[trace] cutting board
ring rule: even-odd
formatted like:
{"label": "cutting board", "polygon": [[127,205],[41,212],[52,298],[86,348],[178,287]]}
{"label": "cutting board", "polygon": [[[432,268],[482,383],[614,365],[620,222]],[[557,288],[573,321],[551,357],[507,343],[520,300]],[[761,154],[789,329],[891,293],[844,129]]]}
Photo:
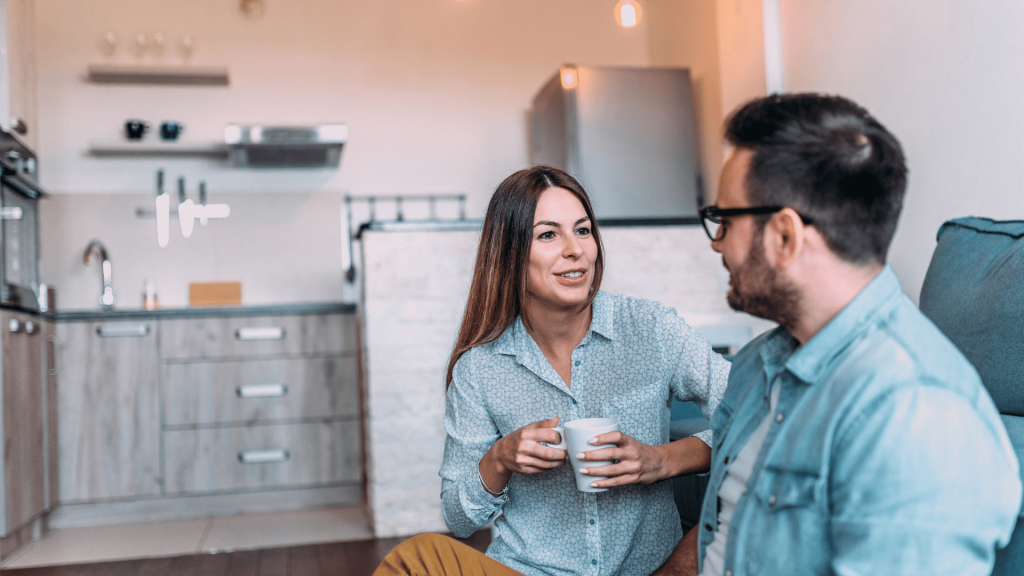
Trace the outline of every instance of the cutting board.
{"label": "cutting board", "polygon": [[241,282],[215,282],[211,283],[189,283],[189,305],[193,307],[216,306],[230,306],[241,305],[242,301]]}

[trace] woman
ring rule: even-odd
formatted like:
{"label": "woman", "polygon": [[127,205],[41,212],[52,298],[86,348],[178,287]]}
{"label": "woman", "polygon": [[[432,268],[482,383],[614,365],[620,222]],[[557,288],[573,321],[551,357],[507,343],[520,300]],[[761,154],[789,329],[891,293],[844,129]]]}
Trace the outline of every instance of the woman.
{"label": "woman", "polygon": [[[604,264],[600,238],[589,199],[579,183],[565,172],[544,166],[516,172],[499,185],[488,206],[465,316],[448,367],[445,427],[448,433],[441,471],[443,510],[448,529],[463,538],[495,519],[498,533],[486,557],[436,534],[412,539],[393,551],[377,574],[410,573],[415,564],[431,573],[453,566],[479,565],[487,574],[650,574],[665,561],[682,535],[668,477],[706,470],[710,461],[710,434],[667,443],[670,398],[695,401],[709,418],[723,394],[730,365],[672,310],[654,302],[599,292]],[[610,491],[593,494],[578,491],[564,451],[541,443],[559,443],[559,434],[549,427],[587,417],[614,417],[621,430],[596,437],[595,443],[617,446],[586,452],[583,460],[619,462],[587,470],[590,476],[608,477],[592,484]]]}

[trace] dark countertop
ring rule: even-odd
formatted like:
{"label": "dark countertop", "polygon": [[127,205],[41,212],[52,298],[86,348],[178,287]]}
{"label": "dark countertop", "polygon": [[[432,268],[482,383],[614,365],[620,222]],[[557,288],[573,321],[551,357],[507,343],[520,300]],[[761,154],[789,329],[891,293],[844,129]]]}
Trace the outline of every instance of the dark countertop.
{"label": "dark countertop", "polygon": [[255,316],[307,315],[320,314],[349,314],[357,312],[355,303],[331,302],[305,303],[214,307],[161,308],[156,310],[146,310],[138,308],[115,309],[107,311],[96,309],[74,310],[59,310],[51,314],[44,314],[45,317],[59,322],[66,321],[119,321],[169,319],[180,319]]}

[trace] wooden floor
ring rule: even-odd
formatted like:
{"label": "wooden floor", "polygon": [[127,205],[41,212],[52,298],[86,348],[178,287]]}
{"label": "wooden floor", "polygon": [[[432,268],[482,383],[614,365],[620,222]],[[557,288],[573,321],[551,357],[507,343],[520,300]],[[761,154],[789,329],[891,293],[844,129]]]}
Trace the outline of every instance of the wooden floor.
{"label": "wooden floor", "polygon": [[[163,558],[4,570],[4,576],[370,576],[386,555],[404,539],[399,538],[359,541],[212,554],[202,554]],[[490,541],[489,531],[480,531],[462,542],[484,552]]]}

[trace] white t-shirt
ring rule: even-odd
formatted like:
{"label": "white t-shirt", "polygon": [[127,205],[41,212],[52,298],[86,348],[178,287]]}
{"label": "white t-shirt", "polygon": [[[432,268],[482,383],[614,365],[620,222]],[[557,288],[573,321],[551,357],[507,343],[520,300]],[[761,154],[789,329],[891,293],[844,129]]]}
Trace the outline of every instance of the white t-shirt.
{"label": "white t-shirt", "polygon": [[714,539],[706,550],[701,576],[722,576],[724,571],[727,536],[731,520],[737,504],[741,497],[747,492],[748,484],[753,468],[769,430],[777,407],[779,392],[779,387],[773,385],[771,392],[769,413],[754,432],[729,466],[718,495],[719,501],[719,511],[718,524]]}

